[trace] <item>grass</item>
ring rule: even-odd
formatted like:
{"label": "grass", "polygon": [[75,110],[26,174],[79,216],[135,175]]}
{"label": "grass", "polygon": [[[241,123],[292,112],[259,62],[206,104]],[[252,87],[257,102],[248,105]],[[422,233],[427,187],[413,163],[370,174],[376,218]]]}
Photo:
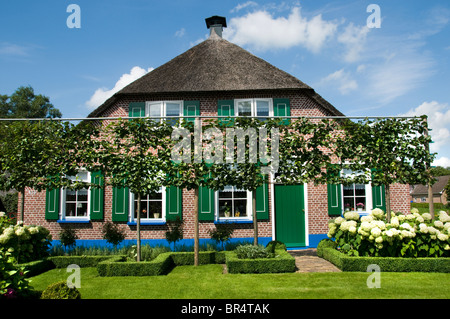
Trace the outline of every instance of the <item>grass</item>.
{"label": "grass", "polygon": [[[222,265],[212,264],[199,266],[178,266],[166,276],[134,277],[99,277],[96,268],[81,268],[81,286],[80,291],[83,299],[311,299],[335,299],[376,299],[381,298],[386,299],[450,299],[450,274],[438,273],[380,273],[381,283],[381,288],[368,288],[366,283],[370,274],[362,272],[318,273],[260,274],[223,274]],[[35,290],[43,290],[50,284],[54,282],[67,279],[70,274],[64,269],[55,269],[31,278],[31,284]]]}

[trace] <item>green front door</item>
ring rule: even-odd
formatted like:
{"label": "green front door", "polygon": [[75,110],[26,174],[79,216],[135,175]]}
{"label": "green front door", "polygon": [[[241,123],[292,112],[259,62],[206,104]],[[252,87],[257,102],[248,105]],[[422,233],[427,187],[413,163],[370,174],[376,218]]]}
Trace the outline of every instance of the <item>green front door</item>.
{"label": "green front door", "polygon": [[305,213],[304,190],[304,185],[274,185],[275,205],[275,231],[276,239],[286,244],[287,247],[294,247],[305,246]]}

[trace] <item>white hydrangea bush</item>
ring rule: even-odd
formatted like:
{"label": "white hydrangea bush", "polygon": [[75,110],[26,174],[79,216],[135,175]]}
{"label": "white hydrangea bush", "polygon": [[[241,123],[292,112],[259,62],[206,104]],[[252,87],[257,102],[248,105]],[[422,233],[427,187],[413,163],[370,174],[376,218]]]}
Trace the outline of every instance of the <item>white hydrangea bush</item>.
{"label": "white hydrangea bush", "polygon": [[25,225],[20,220],[16,225],[4,214],[0,213],[0,248],[4,248],[12,253],[13,256],[21,263],[40,259],[47,256],[50,242],[52,238],[48,229],[41,226]]}
{"label": "white hydrangea bush", "polygon": [[356,212],[345,212],[343,217],[338,217],[329,223],[328,237],[335,240],[340,250],[348,255],[363,256],[418,257],[450,257],[450,217],[447,212],[443,211],[436,212],[434,221],[429,213],[420,214],[414,207],[409,214],[391,212],[391,222],[387,222],[385,214],[381,209],[373,209],[369,215],[361,216]]}

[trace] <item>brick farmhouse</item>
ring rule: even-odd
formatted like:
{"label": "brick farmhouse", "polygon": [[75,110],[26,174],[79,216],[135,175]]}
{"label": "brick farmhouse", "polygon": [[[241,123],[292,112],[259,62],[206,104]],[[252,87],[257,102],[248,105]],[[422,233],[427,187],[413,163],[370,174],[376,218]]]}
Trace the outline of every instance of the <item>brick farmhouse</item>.
{"label": "brick farmhouse", "polygon": [[[211,17],[206,22],[211,34],[209,38],[130,84],[115,94],[90,114],[89,117],[174,116],[198,115],[205,116],[229,115],[296,116],[343,116],[343,114],[303,82],[222,38],[222,28],[226,26],[225,18]],[[263,244],[273,240],[284,241],[288,247],[295,248],[315,247],[328,231],[328,221],[340,214],[346,209],[356,209],[356,203],[364,203],[363,215],[376,207],[384,208],[384,188],[365,185],[287,185],[269,183],[257,191],[256,204],[259,242]],[[26,188],[25,215],[25,224],[39,224],[50,230],[54,240],[58,240],[60,231],[65,227],[75,228],[79,239],[77,245],[105,244],[101,232],[103,222],[113,221],[126,231],[126,242],[132,242],[136,237],[135,204],[135,196],[126,189],[117,189],[107,186],[100,191],[93,189],[73,191],[65,189],[39,192]],[[252,199],[251,193],[227,186],[223,191],[215,192],[205,189],[201,190],[199,203],[200,243],[210,240],[209,230],[224,222],[232,222],[234,227],[233,240],[253,240]],[[171,188],[162,190],[158,195],[144,196],[141,203],[145,213],[141,218],[141,236],[143,243],[166,244],[165,233],[168,229],[167,221],[178,215],[184,222],[184,243],[192,246],[194,235],[194,192],[183,189]],[[411,199],[408,185],[393,184],[391,188],[391,208],[395,211],[409,212]],[[97,176],[89,172],[79,172],[77,178],[94,182]]]}

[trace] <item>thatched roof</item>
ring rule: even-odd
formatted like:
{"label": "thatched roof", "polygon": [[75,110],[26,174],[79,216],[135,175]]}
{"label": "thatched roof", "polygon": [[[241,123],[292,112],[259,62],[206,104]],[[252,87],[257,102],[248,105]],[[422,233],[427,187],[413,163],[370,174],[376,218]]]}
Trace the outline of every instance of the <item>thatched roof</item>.
{"label": "thatched roof", "polygon": [[192,92],[204,92],[270,90],[284,89],[293,90],[303,90],[333,115],[344,115],[318,95],[312,88],[293,76],[279,69],[267,62],[212,32],[209,38],[166,63],[141,77],[121,90],[90,114],[89,118],[97,116],[117,99],[122,96],[144,94]]}

